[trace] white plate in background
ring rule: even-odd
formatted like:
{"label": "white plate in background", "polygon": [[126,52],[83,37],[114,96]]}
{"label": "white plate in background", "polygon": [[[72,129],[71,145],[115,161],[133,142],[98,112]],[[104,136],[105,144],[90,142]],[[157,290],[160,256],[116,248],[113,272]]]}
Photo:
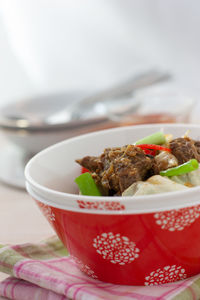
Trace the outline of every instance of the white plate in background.
{"label": "white plate in background", "polygon": [[25,189],[25,185],[24,170],[25,166],[28,161],[30,157],[27,157],[27,156],[24,150],[10,143],[7,143],[0,148],[0,181],[14,187]]}

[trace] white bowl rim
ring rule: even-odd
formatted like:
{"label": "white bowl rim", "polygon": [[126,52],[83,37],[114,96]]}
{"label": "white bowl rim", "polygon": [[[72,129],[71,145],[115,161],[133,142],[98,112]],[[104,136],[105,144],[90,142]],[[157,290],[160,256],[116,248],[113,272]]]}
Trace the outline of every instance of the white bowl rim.
{"label": "white bowl rim", "polygon": [[[159,202],[157,207],[152,207],[144,209],[139,209],[133,206],[127,208],[127,207],[123,209],[109,209],[81,208],[76,205],[77,206],[72,206],[68,205],[66,206],[65,202],[60,203],[50,200],[45,197],[41,195],[36,193],[27,182],[26,184],[26,188],[28,192],[32,197],[35,200],[45,205],[46,205],[63,210],[76,212],[86,214],[107,215],[130,215],[145,214],[160,213],[168,211],[181,209],[184,208],[190,208],[196,205],[200,204],[199,200],[193,201],[193,202],[192,206],[187,200],[183,203],[179,203],[173,206],[170,204],[166,207],[161,207],[160,202]],[[128,203],[123,202],[124,206]]]}
{"label": "white bowl rim", "polygon": [[[188,195],[188,197],[197,196],[197,192],[200,195],[200,186],[194,187],[190,189],[186,190],[155,194],[140,196],[127,196],[123,197],[115,196],[89,196],[74,194],[63,192],[57,191],[46,187],[42,185],[37,182],[30,176],[29,171],[36,158],[40,157],[40,156],[61,146],[61,145],[70,143],[77,140],[84,139],[88,136],[101,134],[103,132],[123,131],[131,127],[132,128],[158,128],[166,126],[174,128],[174,127],[185,128],[186,126],[190,128],[200,128],[200,124],[180,123],[155,123],[157,124],[134,125],[130,126],[126,126],[109,129],[102,130],[98,131],[77,136],[63,141],[55,144],[41,151],[32,158],[30,160],[27,164],[24,171],[26,180],[29,185],[35,189],[33,190],[41,191],[47,195],[55,196],[55,201],[49,200],[49,205],[51,201],[56,208],[56,196],[64,199],[69,198],[72,200],[88,201],[95,202],[100,200],[104,202],[115,202],[122,204],[126,201],[129,202],[129,201],[133,204],[139,201],[144,202],[152,200],[156,200],[160,204],[159,199],[165,198],[165,200],[172,198],[175,196],[181,198],[184,196]],[[164,210],[165,206],[168,207],[168,205],[165,205],[164,201],[160,200],[162,204],[162,210]],[[197,205],[197,201],[191,201],[189,206]],[[68,207],[67,203],[63,202],[63,209],[65,206],[66,210]],[[183,205],[179,205],[180,207],[184,207],[188,206],[183,201]],[[146,213],[150,211],[150,210],[143,208],[143,212]],[[200,197],[199,198],[199,205],[200,203]]]}

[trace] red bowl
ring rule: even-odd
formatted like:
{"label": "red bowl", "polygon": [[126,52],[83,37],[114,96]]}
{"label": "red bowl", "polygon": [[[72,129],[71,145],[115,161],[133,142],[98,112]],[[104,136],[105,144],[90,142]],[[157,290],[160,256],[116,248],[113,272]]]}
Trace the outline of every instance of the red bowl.
{"label": "red bowl", "polygon": [[96,197],[79,195],[73,180],[80,172],[80,167],[74,163],[75,158],[79,158],[87,154],[92,155],[100,154],[104,148],[132,143],[142,137],[157,131],[163,126],[166,133],[171,133],[175,136],[182,136],[186,130],[191,129],[191,137],[197,138],[200,131],[200,126],[192,125],[163,125],[158,125],[126,127],[98,132],[71,139],[55,145],[37,154],[28,164],[25,171],[27,190],[36,201],[43,213],[73,257],[82,271],[94,278],[110,283],[129,285],[155,285],[177,281],[198,274],[200,269],[200,187],[191,188],[185,191],[133,197]]}

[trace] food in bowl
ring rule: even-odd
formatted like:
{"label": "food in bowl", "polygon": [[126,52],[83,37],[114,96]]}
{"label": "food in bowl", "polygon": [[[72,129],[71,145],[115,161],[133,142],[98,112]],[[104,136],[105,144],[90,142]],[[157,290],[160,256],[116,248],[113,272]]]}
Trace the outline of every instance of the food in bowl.
{"label": "food in bowl", "polygon": [[188,189],[194,186],[200,185],[200,172],[199,168],[200,154],[200,141],[196,141],[186,136],[173,139],[171,134],[164,135],[164,132],[157,132],[149,136],[143,138],[133,144],[129,144],[121,147],[106,148],[101,156],[86,156],[81,159],[76,160],[84,169],[84,173],[74,180],[78,184],[81,194],[95,196],[133,196],[165,192]]}
{"label": "food in bowl", "polygon": [[44,150],[32,158],[26,167],[25,173],[27,190],[72,256],[79,262],[77,266],[88,276],[88,283],[97,280],[126,285],[154,285],[168,283],[187,278],[200,273],[200,187],[196,186],[173,192],[134,196],[95,196],[79,195],[77,185],[73,182],[80,174],[80,165],[75,162],[76,159],[87,156],[97,156],[106,148],[126,145],[132,141],[137,141],[146,136],[152,135],[163,127],[164,132],[173,134],[174,139],[181,137],[189,128],[190,138],[195,141],[199,139],[200,125],[186,124],[161,124],[159,125],[147,125],[126,127],[101,131],[66,140]]}

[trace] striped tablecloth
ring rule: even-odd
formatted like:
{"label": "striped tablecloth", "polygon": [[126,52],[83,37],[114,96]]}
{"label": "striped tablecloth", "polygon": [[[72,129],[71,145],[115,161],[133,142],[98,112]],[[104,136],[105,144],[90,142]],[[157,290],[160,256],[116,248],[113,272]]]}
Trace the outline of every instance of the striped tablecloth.
{"label": "striped tablecloth", "polygon": [[[75,261],[72,257],[68,255],[67,251],[57,237],[53,237],[38,244],[28,244],[8,246],[1,245],[0,252],[0,271],[9,274],[11,276],[0,283],[0,295],[10,299],[23,300],[57,300],[74,299],[79,300],[122,299],[126,300],[133,299],[149,300],[158,299],[167,299],[179,300],[200,299],[200,275],[186,280],[158,286],[138,287],[140,286],[123,286],[106,283],[93,279],[89,267],[81,265],[80,261]],[[87,273],[90,277],[81,272],[80,269]]]}

